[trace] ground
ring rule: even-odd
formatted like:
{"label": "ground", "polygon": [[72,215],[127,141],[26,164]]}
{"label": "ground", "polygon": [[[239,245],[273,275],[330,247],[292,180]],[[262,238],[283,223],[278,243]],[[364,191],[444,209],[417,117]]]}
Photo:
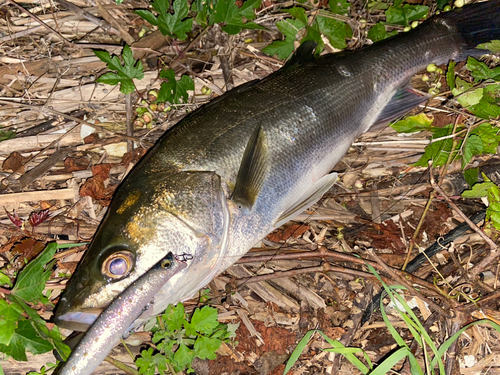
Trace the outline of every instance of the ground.
{"label": "ground", "polygon": [[[145,1],[128,1],[121,5],[106,1],[94,6],[89,1],[22,2],[23,10],[9,0],[0,5],[0,157],[0,205],[6,209],[0,215],[0,254],[3,272],[11,276],[39,254],[47,242],[74,243],[90,241],[118,185],[159,136],[189,112],[233,87],[268,75],[282,66],[283,62],[260,51],[280,36],[274,22],[285,19],[282,9],[291,5],[267,0],[257,10],[257,22],[267,30],[245,30],[231,37],[220,29],[224,24],[204,28],[195,26],[185,41],[165,37],[132,11],[149,7]],[[410,259],[445,236],[468,218],[486,209],[481,199],[462,199],[460,193],[469,187],[463,177],[461,160],[451,160],[447,167],[435,170],[444,192],[433,193],[428,167],[414,167],[428,144],[430,131],[403,135],[388,127],[367,133],[355,143],[335,169],[340,181],[313,207],[268,236],[235,265],[210,283],[209,304],[218,308],[220,322],[240,323],[235,341],[221,346],[217,360],[195,362],[193,366],[198,374],[281,374],[292,351],[309,330],[315,329],[348,347],[363,349],[374,364],[380,363],[399,347],[378,310],[364,323],[361,316],[382,284],[366,267],[366,259],[383,277],[390,286],[408,282],[402,294],[437,348],[463,326],[481,318],[499,323],[498,258],[477,232],[464,230],[447,248],[409,276],[400,271],[410,250]],[[500,364],[499,332],[482,323],[466,330],[449,349],[444,361],[448,374],[498,373]],[[145,78],[135,81],[136,89],[131,95],[135,130],[126,134],[126,99],[116,86],[97,84],[94,80],[108,70],[92,50],[120,54],[124,43],[131,44],[135,59],[142,59]],[[344,356],[323,350],[332,346],[317,332],[306,344],[290,374],[328,374],[359,373]],[[159,88],[158,69],[166,63],[175,70],[178,80],[183,73],[193,77],[195,90],[186,103],[166,112],[167,105],[151,105],[155,98],[148,97],[148,90]],[[453,101],[445,75],[438,77],[440,94],[412,113],[425,113],[439,128],[453,123],[473,126],[480,121]],[[368,43],[366,29],[385,19],[383,11],[369,10],[360,2],[353,1],[347,14],[334,17],[348,22],[354,33],[347,41],[347,49],[356,49]],[[51,290],[50,300],[54,305],[86,249],[85,245],[60,251],[45,290]],[[425,354],[392,304],[386,310],[390,321],[423,366]],[[5,358],[1,363],[6,374],[25,374],[54,359],[50,353],[31,357],[27,363]],[[498,155],[476,156],[468,163],[498,183]],[[413,87],[427,92],[431,87],[423,72],[413,79]],[[51,321],[53,305],[33,305],[42,318]],[[326,1],[308,7],[308,19],[312,22],[317,6],[326,8]],[[104,364],[97,372],[104,374],[119,373],[112,365]],[[462,78],[471,80],[462,62],[454,68]],[[409,374],[408,363],[400,361],[392,370]],[[130,359],[119,347],[112,354],[130,365]],[[151,336],[143,332],[134,338],[144,346]],[[185,303],[190,312],[200,303],[199,297]],[[432,12],[437,8],[432,2],[408,1],[412,4],[430,5]],[[386,31],[403,30],[403,26],[392,25]],[[9,291],[6,285],[0,291],[6,299]],[[336,50],[326,42],[327,53]],[[494,67],[494,57],[484,60]],[[449,205],[448,196],[458,207]],[[38,19],[27,16],[26,9]],[[488,231],[495,238],[495,229]]]}

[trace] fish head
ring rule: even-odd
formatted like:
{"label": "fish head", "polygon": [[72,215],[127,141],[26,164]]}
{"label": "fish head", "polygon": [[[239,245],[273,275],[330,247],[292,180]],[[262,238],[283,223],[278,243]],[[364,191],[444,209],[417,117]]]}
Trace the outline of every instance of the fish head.
{"label": "fish head", "polygon": [[221,187],[220,177],[213,172],[180,172],[163,176],[159,174],[136,178],[129,176],[118,191],[86,254],[77,268],[60,300],[55,313],[55,321],[60,327],[76,330],[85,330],[91,325],[106,306],[132,283],[170,252],[189,263],[187,267],[172,277],[162,290],[161,297],[153,302],[165,307],[170,303],[174,303],[195,293],[220,272],[221,260],[227,248],[229,213],[226,198]]}

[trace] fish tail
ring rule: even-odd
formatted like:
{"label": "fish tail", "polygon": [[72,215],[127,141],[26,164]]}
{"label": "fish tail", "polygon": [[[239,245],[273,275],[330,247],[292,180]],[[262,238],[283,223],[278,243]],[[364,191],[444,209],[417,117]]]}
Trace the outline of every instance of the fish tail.
{"label": "fish tail", "polygon": [[[456,10],[444,13],[436,18],[445,24],[452,26],[458,30],[465,43],[464,50],[470,52],[474,50],[478,44],[485,43],[493,40],[500,39],[500,0],[489,1],[468,5]],[[476,50],[479,54],[482,50]]]}

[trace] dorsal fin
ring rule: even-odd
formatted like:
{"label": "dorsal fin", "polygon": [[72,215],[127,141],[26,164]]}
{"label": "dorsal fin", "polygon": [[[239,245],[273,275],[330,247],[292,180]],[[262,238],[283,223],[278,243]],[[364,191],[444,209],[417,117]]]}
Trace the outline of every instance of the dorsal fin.
{"label": "dorsal fin", "polygon": [[305,63],[314,61],[315,57],[314,53],[317,46],[316,42],[312,40],[306,40],[298,47],[296,51],[292,56],[286,63],[284,66],[284,68],[299,64],[303,64]]}

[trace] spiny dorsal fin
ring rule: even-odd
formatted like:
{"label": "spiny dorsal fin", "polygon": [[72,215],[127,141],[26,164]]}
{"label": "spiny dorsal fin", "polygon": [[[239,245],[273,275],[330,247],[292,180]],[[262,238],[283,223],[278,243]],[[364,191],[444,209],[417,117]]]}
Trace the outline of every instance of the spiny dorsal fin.
{"label": "spiny dorsal fin", "polygon": [[260,192],[269,169],[269,160],[268,147],[262,126],[259,125],[254,131],[246,147],[238,173],[234,190],[232,196],[232,200],[241,207],[247,210],[252,208]]}

